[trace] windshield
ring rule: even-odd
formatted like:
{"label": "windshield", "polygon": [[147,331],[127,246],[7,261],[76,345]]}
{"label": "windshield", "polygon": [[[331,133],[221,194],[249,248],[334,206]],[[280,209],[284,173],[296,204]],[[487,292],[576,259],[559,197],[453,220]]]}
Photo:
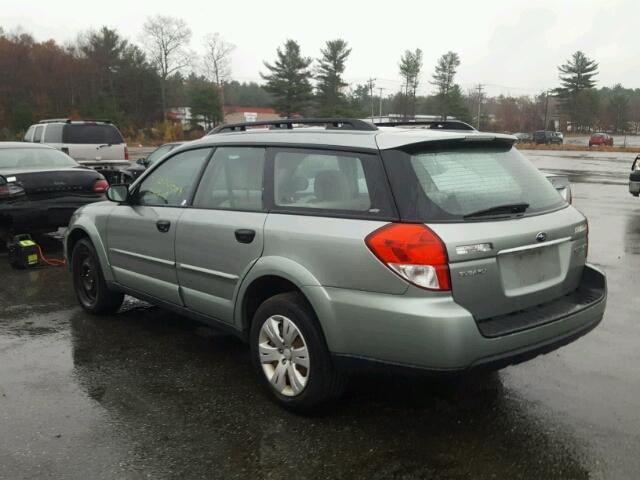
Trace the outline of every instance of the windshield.
{"label": "windshield", "polygon": [[[527,205],[525,216],[561,207],[566,203],[551,184],[520,152],[510,146],[466,145],[449,145],[443,148],[432,147],[405,152],[399,151],[384,152],[395,194],[399,202],[403,219],[422,222],[461,221],[479,211],[514,205]],[[503,208],[497,210],[495,216],[505,216]],[[490,219],[493,215],[485,215],[482,219]],[[392,156],[395,160],[387,161]]]}
{"label": "windshield", "polygon": [[151,153],[146,159],[147,165],[151,165],[154,163],[175,147],[175,145],[163,145],[158,148]]}
{"label": "windshield", "polygon": [[74,160],[67,155],[57,150],[46,148],[16,148],[14,149],[0,149],[0,169],[31,169],[52,168],[73,167],[78,165]]}

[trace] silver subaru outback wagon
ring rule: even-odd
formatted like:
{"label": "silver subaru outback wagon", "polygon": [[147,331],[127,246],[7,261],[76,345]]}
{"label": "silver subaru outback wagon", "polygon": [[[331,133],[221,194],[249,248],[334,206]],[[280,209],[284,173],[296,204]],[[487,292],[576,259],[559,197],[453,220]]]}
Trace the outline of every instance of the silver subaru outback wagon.
{"label": "silver subaru outback wagon", "polygon": [[444,374],[503,367],[551,351],[582,336],[601,322],[606,302],[606,279],[600,271],[587,264],[588,226],[585,217],[568,203],[530,162],[513,147],[515,136],[475,132],[375,126],[355,119],[272,121],[269,128],[247,128],[246,124],[221,127],[202,139],[182,145],[147,171],[131,186],[111,186],[108,201],[85,206],[75,213],[67,232],[65,250],[70,262],[74,287],[81,306],[92,314],[112,314],[119,309],[125,293],[231,332],[248,341],[257,375],[273,399],[289,409],[308,412],[340,394],[347,372],[375,367],[412,369]]}

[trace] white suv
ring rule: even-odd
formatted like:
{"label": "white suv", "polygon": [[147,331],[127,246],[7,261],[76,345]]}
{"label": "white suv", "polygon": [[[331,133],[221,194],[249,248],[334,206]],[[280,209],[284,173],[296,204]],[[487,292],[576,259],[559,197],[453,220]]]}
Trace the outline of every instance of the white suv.
{"label": "white suv", "polygon": [[119,130],[109,121],[102,120],[98,121],[62,119],[41,120],[38,124],[30,126],[25,135],[24,141],[36,143],[43,143],[49,145],[66,153],[74,159],[80,161],[127,160],[129,156],[127,146]]}

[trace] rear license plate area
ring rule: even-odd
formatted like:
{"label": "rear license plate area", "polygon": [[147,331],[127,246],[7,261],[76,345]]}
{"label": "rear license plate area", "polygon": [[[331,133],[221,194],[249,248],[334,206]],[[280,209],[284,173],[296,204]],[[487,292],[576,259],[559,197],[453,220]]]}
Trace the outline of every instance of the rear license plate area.
{"label": "rear license plate area", "polygon": [[513,290],[537,285],[546,283],[551,280],[558,278],[561,274],[561,267],[559,255],[559,251],[557,245],[538,248],[517,252],[509,253],[499,257],[500,270],[503,284],[505,291]]}

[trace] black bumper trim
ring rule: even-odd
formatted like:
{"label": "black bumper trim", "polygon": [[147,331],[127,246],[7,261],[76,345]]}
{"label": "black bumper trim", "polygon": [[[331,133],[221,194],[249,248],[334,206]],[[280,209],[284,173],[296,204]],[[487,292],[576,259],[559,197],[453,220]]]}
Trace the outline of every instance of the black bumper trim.
{"label": "black bumper trim", "polygon": [[549,302],[507,314],[476,321],[479,331],[485,338],[494,338],[515,333],[537,327],[560,320],[579,313],[602,301],[606,296],[606,280],[603,274],[587,265],[584,269],[578,288],[569,294]]}

